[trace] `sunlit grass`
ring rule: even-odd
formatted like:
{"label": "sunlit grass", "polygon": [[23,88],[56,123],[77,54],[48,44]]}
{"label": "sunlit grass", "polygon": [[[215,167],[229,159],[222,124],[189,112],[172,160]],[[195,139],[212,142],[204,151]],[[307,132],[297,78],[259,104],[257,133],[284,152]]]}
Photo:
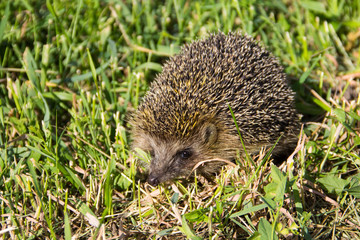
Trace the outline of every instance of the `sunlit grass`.
{"label": "sunlit grass", "polygon": [[[299,238],[304,239],[359,239],[360,146],[360,49],[359,45],[360,5],[359,1],[183,1],[179,0],[169,1],[38,1],[0,1],[0,239],[86,239],[90,238],[113,239],[127,236],[131,239],[245,239],[251,237],[255,239]],[[280,168],[271,165],[271,159],[263,152],[254,166],[249,159],[239,157],[236,167],[228,166],[211,183],[199,176],[192,181],[180,181],[154,188],[145,183],[145,162],[149,160],[145,153],[130,151],[131,141],[128,120],[166,59],[179,52],[182,45],[218,31],[239,31],[252,36],[279,58],[297,95],[297,109],[303,114],[304,125],[296,151]]]}

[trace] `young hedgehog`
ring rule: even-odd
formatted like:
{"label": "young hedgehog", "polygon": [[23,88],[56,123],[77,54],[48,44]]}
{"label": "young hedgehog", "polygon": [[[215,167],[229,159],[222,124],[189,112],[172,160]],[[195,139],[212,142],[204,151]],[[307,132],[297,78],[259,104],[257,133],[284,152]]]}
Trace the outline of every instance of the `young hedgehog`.
{"label": "young hedgehog", "polygon": [[133,129],[133,147],[142,149],[151,154],[151,159],[148,183],[156,187],[160,183],[176,178],[189,176],[198,162],[211,159],[196,169],[198,173],[208,175],[218,170],[222,162],[215,159],[234,160],[239,152],[244,152],[229,105],[233,111],[247,151],[252,152],[258,151],[263,147],[270,147],[281,137],[272,155],[281,155],[292,150],[295,146],[297,135],[299,131],[299,116],[294,108],[294,93],[287,84],[286,77],[277,60],[267,51],[258,45],[252,38],[235,33],[224,34],[218,33],[204,40],[197,41],[183,47],[180,54],[170,58],[163,67],[163,72],[157,76],[132,119]]}

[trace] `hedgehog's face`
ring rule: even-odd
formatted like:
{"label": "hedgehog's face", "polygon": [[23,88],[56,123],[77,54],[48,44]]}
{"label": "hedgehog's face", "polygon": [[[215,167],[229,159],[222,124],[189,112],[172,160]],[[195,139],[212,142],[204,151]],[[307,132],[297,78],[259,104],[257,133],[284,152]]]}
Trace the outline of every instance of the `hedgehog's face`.
{"label": "hedgehog's face", "polygon": [[214,124],[204,124],[195,135],[185,140],[184,139],[164,140],[157,137],[147,136],[147,141],[142,141],[148,145],[147,148],[152,158],[150,166],[150,170],[148,179],[148,183],[156,187],[160,183],[180,177],[187,177],[193,170],[196,164],[209,158],[209,149],[217,141],[217,130]]}
{"label": "hedgehog's face", "polygon": [[190,144],[184,145],[173,142],[172,145],[170,141],[165,144],[160,144],[153,147],[150,153],[152,158],[150,166],[150,170],[148,179],[148,183],[156,187],[159,183],[174,179],[174,178],[183,177],[191,173],[192,169],[196,163],[200,155],[195,147]]}

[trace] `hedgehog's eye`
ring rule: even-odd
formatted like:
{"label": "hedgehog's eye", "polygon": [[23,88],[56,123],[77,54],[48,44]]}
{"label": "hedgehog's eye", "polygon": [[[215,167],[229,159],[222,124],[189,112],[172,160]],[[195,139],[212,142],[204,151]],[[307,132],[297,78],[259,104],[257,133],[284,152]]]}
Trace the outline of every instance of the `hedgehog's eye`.
{"label": "hedgehog's eye", "polygon": [[152,150],[149,152],[152,159],[153,157],[154,159],[155,155],[154,150]]}
{"label": "hedgehog's eye", "polygon": [[190,158],[192,155],[192,153],[190,149],[185,149],[183,150],[182,150],[178,152],[178,156],[182,159],[185,159],[183,160]]}

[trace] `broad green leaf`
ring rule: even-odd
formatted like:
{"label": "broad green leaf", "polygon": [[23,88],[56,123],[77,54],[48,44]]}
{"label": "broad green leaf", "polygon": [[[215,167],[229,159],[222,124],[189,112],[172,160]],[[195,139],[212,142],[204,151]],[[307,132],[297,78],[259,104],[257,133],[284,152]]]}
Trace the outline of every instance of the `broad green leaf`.
{"label": "broad green leaf", "polygon": [[261,240],[261,236],[259,232],[257,230],[253,235],[252,234],[250,238],[247,239],[250,240]]}
{"label": "broad green leaf", "polygon": [[333,110],[334,113],[337,119],[342,123],[344,123],[346,118],[346,114],[345,111],[339,108],[337,108]]}
{"label": "broad green leaf", "polygon": [[349,180],[345,180],[333,175],[328,175],[325,177],[321,178],[316,181],[320,183],[321,183],[329,193],[334,193],[338,195],[343,192],[346,187],[350,182]]}
{"label": "broad green leaf", "polygon": [[262,200],[270,209],[275,210],[277,206],[276,202],[271,198],[265,197],[261,197]]}
{"label": "broad green leaf", "polygon": [[356,186],[354,187],[353,187],[349,189],[347,189],[347,192],[351,195],[355,197],[360,199],[360,186]]}
{"label": "broad green leaf", "polygon": [[357,198],[360,198],[360,173],[355,175],[350,178],[350,187],[347,189],[346,190],[349,194]]}
{"label": "broad green leaf", "polygon": [[30,154],[31,153],[27,147],[9,147],[6,149],[1,149],[0,147],[0,157],[3,159],[5,159],[5,155],[7,154],[7,158],[11,159],[18,158],[27,158]]}
{"label": "broad green leaf", "polygon": [[178,202],[179,198],[179,193],[177,192],[175,192],[171,198],[172,205],[173,204],[174,204]]}
{"label": "broad green leaf", "polygon": [[278,185],[279,184],[274,181],[273,181],[271,182],[264,187],[264,190],[266,194],[265,196],[268,198],[269,198],[273,199],[276,195],[276,192]]}
{"label": "broad green leaf", "polygon": [[198,209],[191,212],[185,214],[186,219],[191,222],[196,222],[198,223],[203,222],[207,222],[208,220],[208,215],[207,215],[209,211],[208,209]]}
{"label": "broad green leaf", "polygon": [[258,231],[261,235],[261,240],[272,240],[270,239],[276,240],[278,239],[277,234],[276,236],[275,232],[273,233],[272,225],[264,218],[261,218],[258,227]]}
{"label": "broad green leaf", "polygon": [[271,176],[274,182],[279,184],[280,183],[285,179],[286,179],[285,175],[284,173],[280,171],[278,167],[275,166],[277,165],[272,165],[271,168]]}

